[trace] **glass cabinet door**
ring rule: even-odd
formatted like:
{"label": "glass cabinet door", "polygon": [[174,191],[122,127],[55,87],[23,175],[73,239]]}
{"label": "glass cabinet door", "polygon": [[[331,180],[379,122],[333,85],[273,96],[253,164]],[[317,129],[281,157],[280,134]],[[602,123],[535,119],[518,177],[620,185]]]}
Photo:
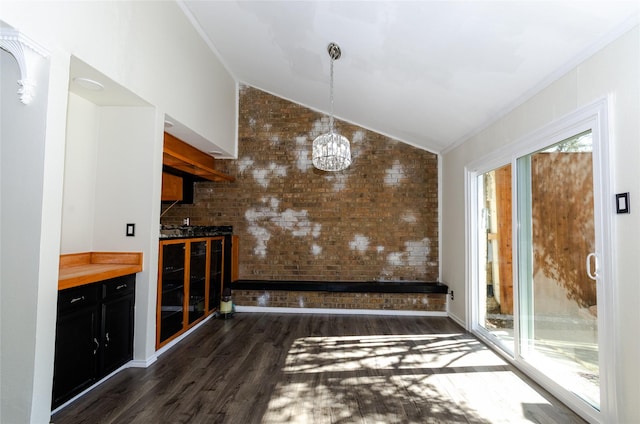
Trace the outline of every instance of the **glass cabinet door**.
{"label": "glass cabinet door", "polygon": [[160,246],[158,282],[156,348],[158,349],[201,321],[219,308],[225,276],[225,236],[215,236],[172,240],[160,240]]}
{"label": "glass cabinet door", "polygon": [[209,241],[210,245],[209,268],[209,279],[208,302],[207,310],[210,312],[218,308],[220,304],[223,276],[223,262],[224,256],[223,237],[214,238]]}
{"label": "glass cabinet door", "polygon": [[206,259],[207,247],[207,241],[195,241],[190,243],[190,263],[189,284],[188,323],[190,324],[194,322],[205,315],[205,301],[206,271],[207,263]]}
{"label": "glass cabinet door", "polygon": [[160,328],[159,335],[159,343],[163,342],[178,332],[182,330],[183,326],[184,307],[185,255],[185,242],[166,244],[162,244],[162,260],[160,302],[160,316],[158,319]]}

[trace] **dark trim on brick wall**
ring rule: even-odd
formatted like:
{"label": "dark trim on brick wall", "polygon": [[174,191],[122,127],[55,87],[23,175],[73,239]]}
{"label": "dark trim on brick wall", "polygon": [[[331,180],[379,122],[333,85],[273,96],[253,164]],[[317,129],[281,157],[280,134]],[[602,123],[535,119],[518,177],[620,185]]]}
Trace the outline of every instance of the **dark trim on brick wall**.
{"label": "dark trim on brick wall", "polygon": [[439,282],[421,282],[399,281],[367,282],[316,281],[293,281],[271,280],[238,280],[227,285],[233,290],[263,290],[286,291],[313,291],[334,292],[357,293],[425,293],[447,294],[448,290],[448,286]]}

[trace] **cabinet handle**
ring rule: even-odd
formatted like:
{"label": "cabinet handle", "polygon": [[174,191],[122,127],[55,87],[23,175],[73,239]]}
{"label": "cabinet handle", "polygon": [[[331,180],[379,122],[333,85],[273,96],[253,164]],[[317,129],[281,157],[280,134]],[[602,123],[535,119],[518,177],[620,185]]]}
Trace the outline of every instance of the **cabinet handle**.
{"label": "cabinet handle", "polygon": [[70,303],[72,304],[79,301],[83,301],[85,298],[85,296],[81,296],[76,298],[71,299]]}
{"label": "cabinet handle", "polygon": [[110,341],[109,335],[108,331],[105,335],[105,342],[104,347],[107,348]]}
{"label": "cabinet handle", "polygon": [[93,352],[93,353],[95,356],[97,352],[100,346],[100,345],[97,339],[94,337],[95,348]]}
{"label": "cabinet handle", "polygon": [[120,284],[122,285],[118,285],[116,288],[116,290],[120,290],[120,289],[128,287],[127,286],[127,284]]}

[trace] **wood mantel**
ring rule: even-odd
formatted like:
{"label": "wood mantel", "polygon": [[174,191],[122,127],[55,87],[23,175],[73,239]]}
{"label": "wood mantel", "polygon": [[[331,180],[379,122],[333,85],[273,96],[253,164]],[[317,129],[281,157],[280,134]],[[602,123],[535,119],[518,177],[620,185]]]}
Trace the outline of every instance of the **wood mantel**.
{"label": "wood mantel", "polygon": [[66,254],[60,256],[59,275],[58,290],[66,289],[96,282],[131,274],[137,273],[143,270],[143,252],[83,252],[85,253]]}

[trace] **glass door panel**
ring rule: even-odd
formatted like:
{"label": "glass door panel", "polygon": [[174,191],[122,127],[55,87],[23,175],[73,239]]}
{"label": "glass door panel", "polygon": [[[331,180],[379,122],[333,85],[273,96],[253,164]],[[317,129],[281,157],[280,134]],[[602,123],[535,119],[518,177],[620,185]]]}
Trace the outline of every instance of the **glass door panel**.
{"label": "glass door panel", "polygon": [[184,305],[185,257],[185,242],[180,243],[162,244],[162,274],[160,298],[160,309],[161,315],[159,321],[160,326],[159,343],[163,342],[178,332],[182,330],[183,326]]}
{"label": "glass door panel", "polygon": [[513,334],[514,330],[513,305],[512,231],[511,165],[509,164],[478,176],[477,184],[478,190],[478,276],[478,325],[498,340],[506,351],[513,352]]}
{"label": "glass door panel", "polygon": [[206,280],[207,258],[207,241],[195,241],[190,243],[190,269],[189,288],[188,321],[189,325],[205,315],[205,290]]}
{"label": "glass door panel", "polygon": [[208,310],[212,311],[216,309],[220,306],[223,271],[223,263],[224,249],[223,245],[224,237],[210,239],[209,287],[208,294]]}
{"label": "glass door panel", "polygon": [[520,354],[524,360],[568,390],[576,394],[598,410],[600,404],[596,281],[590,278],[587,268],[590,264],[587,258],[595,249],[594,200],[591,130],[544,149],[517,159],[518,203],[518,260],[520,323]]}

